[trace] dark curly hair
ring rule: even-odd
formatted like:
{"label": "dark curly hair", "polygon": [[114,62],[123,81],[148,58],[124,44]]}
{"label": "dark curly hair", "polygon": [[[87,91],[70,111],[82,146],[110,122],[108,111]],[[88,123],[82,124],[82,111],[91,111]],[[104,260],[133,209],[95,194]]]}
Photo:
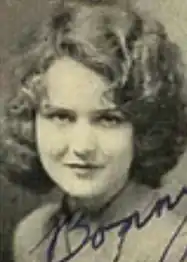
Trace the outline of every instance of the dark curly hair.
{"label": "dark curly hair", "polygon": [[54,60],[60,57],[69,56],[90,68],[105,77],[111,82],[115,102],[134,127],[134,155],[129,174],[129,179],[155,188],[161,185],[161,177],[174,167],[185,149],[187,133],[187,125],[186,102],[183,92],[185,84],[184,69],[179,48],[169,40],[164,28],[161,24],[129,8],[122,8],[117,4],[107,1],[101,1],[69,0],[60,2],[48,20],[34,30],[30,30],[19,43],[12,66],[15,70],[13,75],[14,83],[11,87],[11,95],[5,106],[6,110],[5,117],[1,119],[0,164],[2,172],[11,180],[32,189],[36,192],[47,192],[54,185],[42,167],[36,147],[34,119],[40,104],[41,97],[45,95],[45,89],[42,83],[42,76]]}

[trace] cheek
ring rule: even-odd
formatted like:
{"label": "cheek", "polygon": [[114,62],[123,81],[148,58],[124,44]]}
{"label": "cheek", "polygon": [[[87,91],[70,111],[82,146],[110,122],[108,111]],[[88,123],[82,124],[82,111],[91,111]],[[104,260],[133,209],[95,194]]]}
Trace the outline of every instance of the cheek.
{"label": "cheek", "polygon": [[100,145],[102,145],[102,149],[105,155],[106,155],[109,157],[116,157],[123,156],[129,154],[131,155],[132,154],[133,146],[133,134],[132,127],[130,126],[126,127],[125,127],[118,130],[113,130],[109,132],[106,132],[101,136]]}
{"label": "cheek", "polygon": [[36,120],[36,138],[38,150],[41,156],[45,155],[46,156],[54,157],[55,158],[57,156],[58,152],[62,151],[63,148],[66,148],[66,141],[67,141],[65,133],[62,135],[58,128],[50,122],[46,120],[39,117]]}

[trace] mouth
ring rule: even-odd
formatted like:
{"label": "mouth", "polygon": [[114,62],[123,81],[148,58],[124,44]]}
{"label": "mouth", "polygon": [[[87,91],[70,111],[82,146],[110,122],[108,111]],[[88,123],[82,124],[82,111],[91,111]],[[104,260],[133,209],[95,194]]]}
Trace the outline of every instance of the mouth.
{"label": "mouth", "polygon": [[70,167],[73,168],[89,169],[95,169],[103,167],[100,165],[88,164],[90,163],[85,164],[73,163],[68,163],[70,164],[65,164],[65,165]]}
{"label": "mouth", "polygon": [[88,163],[84,164],[80,163],[67,163],[69,164],[65,164],[65,166],[71,168],[78,176],[83,177],[81,176],[85,177],[89,177],[96,171],[103,168],[103,166],[101,165],[97,165]]}

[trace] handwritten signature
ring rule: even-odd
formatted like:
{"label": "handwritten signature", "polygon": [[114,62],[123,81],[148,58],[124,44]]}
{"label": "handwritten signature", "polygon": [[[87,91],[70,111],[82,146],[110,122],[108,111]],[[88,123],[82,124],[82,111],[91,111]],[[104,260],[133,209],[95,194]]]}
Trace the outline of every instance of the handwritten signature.
{"label": "handwritten signature", "polygon": [[[118,235],[119,239],[124,238],[133,226],[138,230],[139,230],[146,226],[147,223],[155,216],[160,218],[162,215],[165,208],[168,211],[172,211],[187,194],[187,187],[183,186],[178,194],[174,200],[172,200],[170,195],[168,194],[163,197],[158,199],[148,215],[142,220],[141,220],[139,211],[135,210],[132,214],[122,219],[107,225],[103,225],[98,228],[94,233],[92,233],[89,225],[85,218],[84,214],[81,214],[80,216],[71,227],[68,227],[68,231],[72,231],[76,229],[81,229],[84,233],[84,237],[78,247],[72,251],[66,256],[57,262],[65,262],[70,260],[88,244],[88,242],[91,242],[92,248],[96,250],[104,244],[106,236],[106,233],[118,227],[119,227]],[[177,238],[187,222],[187,214],[181,223],[177,228],[168,244],[165,249],[159,261],[157,262],[162,262],[166,261],[167,256]],[[51,262],[52,260],[53,254],[59,234],[64,226],[69,224],[65,218],[61,224],[56,227],[54,236],[47,250],[47,262]],[[179,262],[185,262],[187,255],[187,246],[186,246],[184,254],[183,253]]]}

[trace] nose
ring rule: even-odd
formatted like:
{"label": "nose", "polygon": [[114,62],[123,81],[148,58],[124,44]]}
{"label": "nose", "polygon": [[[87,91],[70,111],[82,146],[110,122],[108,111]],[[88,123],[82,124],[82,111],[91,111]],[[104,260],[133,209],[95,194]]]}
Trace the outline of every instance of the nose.
{"label": "nose", "polygon": [[95,157],[96,149],[96,142],[95,135],[92,129],[93,129],[89,124],[79,122],[81,123],[77,123],[73,130],[71,135],[70,138],[70,143],[72,152],[78,157],[82,159],[83,160],[92,159]]}

